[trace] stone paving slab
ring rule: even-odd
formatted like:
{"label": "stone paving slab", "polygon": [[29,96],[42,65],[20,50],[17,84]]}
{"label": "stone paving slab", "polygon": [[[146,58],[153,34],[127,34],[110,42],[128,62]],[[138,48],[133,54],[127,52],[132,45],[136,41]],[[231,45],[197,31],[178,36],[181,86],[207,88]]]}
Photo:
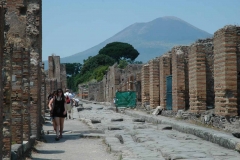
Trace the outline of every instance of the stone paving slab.
{"label": "stone paving slab", "polygon": [[171,125],[174,129],[185,133],[192,134],[203,139],[220,145],[221,146],[231,149],[236,150],[240,152],[240,139],[238,139],[234,137],[229,133],[229,134],[224,132],[218,131],[208,128],[206,128],[192,124],[175,120],[176,119],[160,116],[146,115],[148,114],[139,111],[129,110],[125,110],[125,114],[128,115],[135,117],[144,119],[149,122],[161,124],[166,124]]}
{"label": "stone paving slab", "polygon": [[[178,121],[173,121],[167,119],[163,119],[157,118],[159,116],[154,116],[136,112],[137,111],[131,110],[125,110],[125,114],[117,113],[112,110],[111,107],[100,104],[94,104],[90,103],[83,103],[83,107],[91,106],[92,110],[90,111],[83,110],[79,112],[79,116],[86,121],[93,119],[100,119],[102,123],[90,124],[88,125],[95,129],[104,130],[106,138],[105,137],[105,142],[109,147],[111,151],[117,152],[121,153],[122,159],[192,159],[196,160],[197,159],[215,159],[224,160],[228,159],[231,160],[240,159],[240,154],[236,151],[227,149],[198,137],[192,134],[192,132],[185,131],[185,126],[191,128],[190,124],[184,123],[178,127],[183,130],[178,131],[177,128]],[[108,126],[124,126],[123,130],[108,130]],[[122,145],[120,142],[115,136],[116,134],[122,136],[124,142]],[[146,122],[137,123],[132,121],[137,118],[144,119]],[[121,118],[124,120],[120,122],[110,122],[114,118]],[[161,130],[167,126],[172,126],[173,130]],[[197,127],[193,129],[198,133],[200,128]],[[215,134],[221,136],[225,133],[217,132],[220,134]],[[140,125],[147,126],[142,128],[135,126],[142,126]],[[102,107],[103,105],[103,109],[99,110],[96,108]],[[206,132],[203,132],[204,137]]]}
{"label": "stone paving slab", "polygon": [[52,125],[51,121],[47,121],[43,126],[43,133],[47,133],[47,131],[51,131],[47,134],[43,135],[45,142],[40,142],[35,146],[36,150],[32,152],[32,157],[26,159],[39,160],[80,160],[78,159],[85,160],[118,160],[119,156],[118,154],[110,154],[107,150],[107,146],[104,142],[105,135],[102,130],[91,129],[88,125],[80,121],[78,111],[77,113],[77,108],[73,108],[73,118],[75,119],[65,120],[63,138],[58,141],[55,141],[55,136]]}

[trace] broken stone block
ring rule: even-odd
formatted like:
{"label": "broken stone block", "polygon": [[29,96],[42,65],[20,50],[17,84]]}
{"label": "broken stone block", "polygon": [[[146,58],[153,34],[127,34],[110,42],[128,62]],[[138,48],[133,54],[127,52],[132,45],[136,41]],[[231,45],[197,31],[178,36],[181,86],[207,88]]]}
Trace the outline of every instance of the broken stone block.
{"label": "broken stone block", "polygon": [[164,108],[160,106],[156,106],[158,107],[154,110],[152,114],[154,115],[158,115],[161,114],[161,113]]}

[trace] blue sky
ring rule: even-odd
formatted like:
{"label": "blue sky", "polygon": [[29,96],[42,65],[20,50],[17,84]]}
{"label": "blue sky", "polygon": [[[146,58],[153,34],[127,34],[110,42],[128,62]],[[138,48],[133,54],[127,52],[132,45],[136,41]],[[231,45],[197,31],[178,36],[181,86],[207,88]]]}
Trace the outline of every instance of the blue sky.
{"label": "blue sky", "polygon": [[54,54],[62,57],[66,57],[86,50],[102,42],[132,24],[139,22],[148,22],[160,17],[169,16],[175,16],[199,28],[212,34],[219,29],[227,25],[240,25],[240,0],[42,0],[43,22],[43,42],[42,59],[47,60],[48,56]]}

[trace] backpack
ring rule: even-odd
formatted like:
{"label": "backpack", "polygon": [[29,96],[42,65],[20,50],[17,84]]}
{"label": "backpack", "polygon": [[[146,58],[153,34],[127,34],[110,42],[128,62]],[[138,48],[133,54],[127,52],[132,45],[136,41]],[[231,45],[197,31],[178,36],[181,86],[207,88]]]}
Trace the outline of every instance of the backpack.
{"label": "backpack", "polygon": [[69,104],[70,103],[70,99],[68,95],[66,97],[66,103]]}

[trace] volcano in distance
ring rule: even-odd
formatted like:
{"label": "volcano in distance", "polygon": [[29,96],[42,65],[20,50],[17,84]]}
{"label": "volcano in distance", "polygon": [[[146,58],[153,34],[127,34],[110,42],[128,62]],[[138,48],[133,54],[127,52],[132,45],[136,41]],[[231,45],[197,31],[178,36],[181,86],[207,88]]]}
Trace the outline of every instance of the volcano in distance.
{"label": "volcano in distance", "polygon": [[164,17],[161,17],[145,23],[135,23],[124,29],[108,39],[97,45],[91,48],[73,55],[67,57],[61,58],[61,63],[82,63],[83,65],[83,60],[88,58],[90,56],[94,56],[98,54],[99,50],[105,46],[109,43],[114,42],[123,42],[131,44],[140,53],[136,60],[137,61],[141,61],[144,63],[156,57],[158,57],[171,50],[173,46],[184,45],[189,45],[193,43],[199,39],[211,38],[213,35],[194,26],[176,17],[168,16]]}

